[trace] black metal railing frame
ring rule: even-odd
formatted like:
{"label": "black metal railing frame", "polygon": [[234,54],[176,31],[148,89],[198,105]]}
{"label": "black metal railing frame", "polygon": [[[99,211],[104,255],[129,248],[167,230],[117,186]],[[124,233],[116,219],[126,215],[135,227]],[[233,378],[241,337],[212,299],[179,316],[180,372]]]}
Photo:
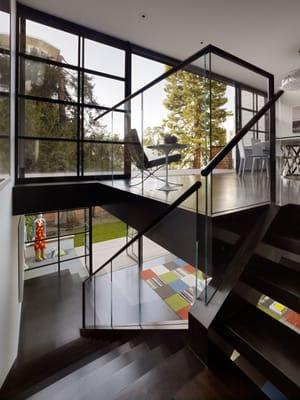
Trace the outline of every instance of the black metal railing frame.
{"label": "black metal railing frame", "polygon": [[[86,317],[85,313],[86,307],[86,287],[87,283],[94,279],[98,273],[108,265],[122,253],[128,249],[132,245],[137,241],[138,241],[149,232],[157,225],[163,221],[167,216],[184,202],[188,198],[194,193],[196,192],[196,235],[198,235],[198,198],[198,192],[201,186],[201,182],[197,181],[178,198],[172,204],[168,206],[164,212],[153,220],[147,227],[143,229],[135,236],[131,239],[103,264],[95,271],[83,282],[82,287],[82,324],[84,329],[86,326]],[[139,256],[141,253],[139,250]],[[137,261],[140,263],[140,260]]]}

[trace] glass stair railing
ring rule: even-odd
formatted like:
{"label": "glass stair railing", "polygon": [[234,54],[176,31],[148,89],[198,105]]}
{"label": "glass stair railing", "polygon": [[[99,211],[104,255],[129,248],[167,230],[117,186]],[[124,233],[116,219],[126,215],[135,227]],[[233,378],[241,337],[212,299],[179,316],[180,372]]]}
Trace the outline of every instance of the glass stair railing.
{"label": "glass stair railing", "polygon": [[[124,245],[119,251],[92,274],[83,284],[83,328],[110,328],[137,327],[159,325],[169,325],[182,326],[187,323],[188,312],[200,291],[204,289],[204,282],[202,273],[198,267],[198,212],[190,214],[190,219],[187,226],[182,225],[184,209],[179,207],[186,201],[193,201],[197,206],[198,202],[198,192],[201,186],[201,182],[196,182],[182,195],[174,202],[146,228],[141,231]],[[167,239],[168,233],[183,229],[190,240],[190,249],[180,249],[180,243],[176,242],[176,234],[171,244]],[[133,245],[135,246],[137,259],[131,256],[128,250]]]}

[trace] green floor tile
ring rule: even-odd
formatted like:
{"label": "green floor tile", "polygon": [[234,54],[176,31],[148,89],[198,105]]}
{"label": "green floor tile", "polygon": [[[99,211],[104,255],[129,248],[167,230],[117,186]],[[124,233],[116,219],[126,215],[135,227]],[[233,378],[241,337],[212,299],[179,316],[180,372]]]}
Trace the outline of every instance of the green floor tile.
{"label": "green floor tile", "polygon": [[165,299],[165,301],[169,306],[170,308],[176,312],[177,311],[189,305],[189,303],[185,300],[183,298],[180,294],[177,293]]}
{"label": "green floor tile", "polygon": [[178,276],[174,273],[173,272],[170,272],[163,274],[158,277],[166,284],[172,283],[173,282],[177,280],[178,280]]}

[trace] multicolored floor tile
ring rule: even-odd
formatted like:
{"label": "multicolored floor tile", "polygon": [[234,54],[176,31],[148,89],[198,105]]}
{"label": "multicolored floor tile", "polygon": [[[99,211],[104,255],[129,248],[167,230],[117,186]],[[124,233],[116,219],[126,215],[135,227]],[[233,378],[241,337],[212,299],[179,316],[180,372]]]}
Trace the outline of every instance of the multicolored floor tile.
{"label": "multicolored floor tile", "polygon": [[[141,278],[156,292],[177,315],[180,318],[186,320],[188,317],[188,313],[192,305],[194,300],[196,281],[196,269],[192,266],[180,259],[174,259],[176,260],[164,263],[160,265],[154,266],[141,272]],[[198,278],[197,280],[198,288],[204,288],[204,281],[201,280],[202,275],[197,274]]]}

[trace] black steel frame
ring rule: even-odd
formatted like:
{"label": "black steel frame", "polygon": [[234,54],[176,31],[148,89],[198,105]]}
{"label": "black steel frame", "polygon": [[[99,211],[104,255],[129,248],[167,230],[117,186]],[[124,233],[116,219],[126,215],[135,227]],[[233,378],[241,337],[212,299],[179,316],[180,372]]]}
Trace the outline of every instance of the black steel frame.
{"label": "black steel frame", "polygon": [[[10,111],[11,106],[10,102],[11,84],[11,80],[9,77],[8,87],[8,91],[0,91],[0,99],[4,98],[8,99],[8,108],[9,112],[8,125],[8,131],[7,133],[3,132],[0,132],[0,139],[4,139],[8,141],[8,145],[10,149]],[[9,69],[11,65],[11,22],[9,25],[9,43],[10,49],[2,48],[0,48],[0,54],[2,54],[9,57]],[[10,6],[10,2],[8,1],[4,1],[1,5],[1,10],[9,15],[9,18],[11,15]],[[8,164],[8,168],[6,172],[5,170],[5,177],[6,177],[10,176],[11,172],[10,159],[10,152],[9,150],[7,155],[6,153]]]}
{"label": "black steel frame", "polygon": [[[117,81],[124,82],[124,97],[129,93],[128,89],[132,85],[127,83],[128,65],[131,70],[131,64],[127,61],[128,55],[128,45],[126,45],[113,41],[113,46],[123,50],[125,55],[124,76],[118,76],[90,69],[84,67],[84,38],[88,39],[95,40],[101,43],[112,45],[111,40],[107,40],[106,36],[65,21],[18,4],[17,15],[19,28],[18,43],[23,42],[20,48],[18,44],[17,78],[18,80],[18,99],[30,101],[46,102],[53,104],[61,104],[77,108],[77,133],[73,138],[49,137],[41,137],[28,134],[24,135],[19,129],[24,123],[24,113],[17,100],[16,105],[17,114],[16,129],[16,158],[15,181],[18,184],[33,182],[42,182],[63,181],[67,179],[63,176],[53,177],[44,177],[32,178],[19,175],[19,140],[33,141],[37,140],[42,141],[70,142],[75,144],[77,148],[76,167],[76,171],[67,177],[68,180],[81,180],[110,179],[113,173],[106,175],[94,175],[84,174],[84,143],[106,144],[112,146],[115,144],[125,147],[125,141],[101,140],[93,140],[84,137],[84,109],[89,108],[95,110],[107,110],[110,108],[91,103],[85,102],[84,95],[84,74],[92,74]],[[25,20],[28,19],[56,28],[65,30],[76,35],[78,40],[78,65],[72,65],[34,55],[26,54],[24,45],[25,33]],[[23,83],[25,73],[24,68],[25,60],[29,60],[45,64],[76,71],[78,76],[77,85],[77,100],[62,100],[37,96],[26,95]],[[124,170],[124,174],[116,174],[113,178],[126,178],[127,176]],[[127,160],[124,149],[124,167],[128,172]],[[116,112],[124,114],[126,110],[116,110]]]}
{"label": "black steel frame", "polygon": [[[72,211],[70,210],[58,210],[54,211],[57,215],[57,234],[47,238],[48,239],[57,239],[58,252],[57,261],[50,261],[50,259],[48,263],[38,266],[26,268],[25,272],[30,271],[54,265],[57,265],[59,274],[61,271],[61,265],[62,263],[85,258],[85,266],[89,274],[93,273],[92,272],[92,245],[91,247],[92,239],[92,222],[91,207],[83,209],[84,213],[84,225],[89,228],[84,230],[85,231],[75,232],[74,235],[84,234],[84,245],[85,251],[83,255],[72,257],[65,259],[61,259],[60,252],[60,240],[65,237],[72,235],[72,233],[65,234],[61,234],[61,230],[60,213],[66,211]],[[88,253],[86,250],[87,249],[86,236],[87,232],[89,235]],[[24,244],[31,244],[35,242],[35,240],[26,240]],[[89,256],[89,268],[86,267],[86,260]],[[88,209],[88,215],[85,214]]]}
{"label": "black steel frame", "polygon": [[[124,79],[125,85],[125,100],[110,108],[84,104],[83,99],[77,103],[78,107],[82,106],[94,108],[105,112],[99,114],[102,116],[112,111],[124,112],[128,117],[128,110],[122,110],[118,109],[120,105],[143,92],[176,71],[182,68],[193,71],[199,74],[208,74],[199,67],[194,67],[188,66],[191,62],[206,54],[214,54],[263,76],[269,80],[269,89],[267,93],[259,89],[248,86],[243,83],[210,71],[210,79],[215,79],[237,88],[252,91],[265,97],[268,95],[270,99],[274,93],[274,78],[272,74],[229,53],[212,45],[208,45],[183,62],[179,60],[108,35],[73,23],[57,17],[41,12],[20,4],[18,4],[18,21],[21,16],[58,29],[62,29],[79,37],[79,45],[83,37],[103,43],[121,49],[125,51],[125,73],[124,78],[102,73],[98,71],[84,70],[83,65],[75,66],[70,66],[63,63],[58,63],[60,67],[77,69],[79,77],[83,71],[94,73],[114,79]],[[173,68],[133,94],[131,94],[131,83],[132,79],[131,62],[131,56],[134,54],[171,65]],[[69,180],[84,180],[111,179],[111,175],[105,176],[97,176],[89,175],[83,176],[83,137],[79,135],[79,139],[77,142],[79,157],[78,156],[77,176],[62,177],[34,178],[18,179],[16,174],[16,183],[56,181],[54,182]],[[129,118],[125,118],[125,135],[124,142],[117,142],[125,145],[124,156],[124,174],[120,175],[114,175],[114,179],[123,178],[130,178],[131,173],[130,168],[131,164],[130,159],[126,145],[126,132],[130,127],[130,122]],[[273,106],[270,112],[270,121],[271,137],[275,135],[275,110]],[[53,61],[33,56],[26,55],[27,58],[56,65]],[[275,164],[272,158],[275,153],[274,143],[271,145],[271,166]],[[238,101],[236,98],[236,114],[240,111]],[[15,157],[16,166],[15,171],[18,172],[17,157]],[[19,57],[25,57],[24,52],[20,52]],[[18,138],[16,134],[16,152],[18,152],[17,142]],[[16,110],[18,110],[18,103],[16,99]],[[18,78],[18,62],[16,68]],[[19,35],[17,35],[17,46],[19,39]],[[271,191],[275,193],[274,186]],[[43,101],[40,97],[36,99]],[[83,124],[82,117],[80,124]]]}

